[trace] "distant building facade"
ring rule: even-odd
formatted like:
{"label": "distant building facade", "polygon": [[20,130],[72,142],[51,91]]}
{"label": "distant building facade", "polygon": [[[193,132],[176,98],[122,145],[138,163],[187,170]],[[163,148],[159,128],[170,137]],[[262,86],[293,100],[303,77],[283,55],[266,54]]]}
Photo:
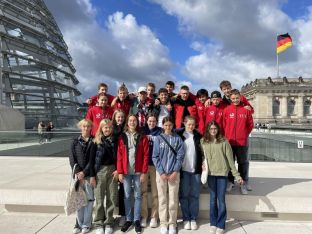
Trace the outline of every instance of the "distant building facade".
{"label": "distant building facade", "polygon": [[243,86],[241,90],[254,108],[254,123],[269,123],[272,125],[290,125],[294,126],[296,125],[301,126],[310,125],[312,122],[312,111],[311,107],[312,97],[312,79],[305,79],[301,77],[297,78],[272,78],[268,77],[267,79],[257,79]]}
{"label": "distant building facade", "polygon": [[58,127],[69,126],[74,124],[80,117],[77,110],[81,105],[77,98],[81,94],[76,86],[79,82],[75,76],[75,69],[72,64],[72,60],[62,34],[55,21],[53,16],[47,8],[43,0],[8,0],[4,1],[0,1],[0,104],[19,111],[25,116],[25,120],[26,128],[31,128],[38,125],[38,121],[52,121]]}

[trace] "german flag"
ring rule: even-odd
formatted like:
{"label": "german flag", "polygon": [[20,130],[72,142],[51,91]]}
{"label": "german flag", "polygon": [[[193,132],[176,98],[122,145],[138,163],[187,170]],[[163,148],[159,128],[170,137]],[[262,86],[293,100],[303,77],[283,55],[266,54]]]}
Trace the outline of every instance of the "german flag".
{"label": "german flag", "polygon": [[277,54],[282,52],[288,48],[292,46],[292,39],[288,33],[280,35],[277,36],[277,48],[276,50]]}

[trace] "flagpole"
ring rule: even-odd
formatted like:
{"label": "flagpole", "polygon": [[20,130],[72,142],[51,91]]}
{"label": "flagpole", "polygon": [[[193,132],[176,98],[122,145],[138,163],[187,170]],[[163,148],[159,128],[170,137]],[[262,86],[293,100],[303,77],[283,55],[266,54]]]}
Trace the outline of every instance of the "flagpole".
{"label": "flagpole", "polygon": [[[276,62],[277,74],[277,78],[279,78],[279,57],[277,51],[276,52]],[[278,39],[278,34],[276,34],[276,42]]]}
{"label": "flagpole", "polygon": [[276,59],[277,63],[277,78],[279,78],[279,58],[278,53],[276,53],[277,57],[277,61]]}

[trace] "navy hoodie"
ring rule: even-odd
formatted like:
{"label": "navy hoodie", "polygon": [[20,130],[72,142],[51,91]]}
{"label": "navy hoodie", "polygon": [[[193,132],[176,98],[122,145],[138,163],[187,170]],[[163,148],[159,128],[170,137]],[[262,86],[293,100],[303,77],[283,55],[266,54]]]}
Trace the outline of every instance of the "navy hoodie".
{"label": "navy hoodie", "polygon": [[153,147],[156,136],[160,135],[163,129],[157,126],[155,128],[151,129],[148,128],[148,126],[145,126],[144,130],[144,134],[147,135],[149,143],[149,165],[154,165],[153,162],[152,157],[153,151]]}

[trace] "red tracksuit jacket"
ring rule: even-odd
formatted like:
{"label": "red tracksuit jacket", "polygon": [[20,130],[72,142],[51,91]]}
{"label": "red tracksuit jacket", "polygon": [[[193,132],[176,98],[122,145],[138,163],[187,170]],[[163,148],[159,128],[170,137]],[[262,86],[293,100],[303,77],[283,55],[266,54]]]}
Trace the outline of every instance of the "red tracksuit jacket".
{"label": "red tracksuit jacket", "polygon": [[210,121],[216,121],[219,126],[222,134],[224,134],[223,123],[223,110],[224,110],[226,106],[221,102],[218,106],[213,105],[213,104],[206,108],[205,119],[205,128],[206,128]]}
{"label": "red tracksuit jacket", "polygon": [[197,107],[198,123],[198,131],[202,134],[204,133],[205,129],[205,119],[207,106],[206,108],[205,105],[197,99],[196,99],[195,103]]}
{"label": "red tracksuit jacket", "polygon": [[[135,172],[143,173],[146,174],[148,170],[149,156],[149,145],[147,136],[143,135],[139,135],[139,141],[136,146],[135,157]],[[119,138],[118,142],[117,159],[117,170],[118,174],[128,174],[128,143],[127,145],[128,140],[127,136],[124,132]]]}
{"label": "red tracksuit jacket", "polygon": [[223,124],[225,135],[231,145],[236,146],[247,146],[247,143],[248,137],[253,128],[253,120],[251,112],[252,111],[246,110],[242,104],[235,106],[232,102],[232,104],[226,107],[223,112]]}
{"label": "red tracksuit jacket", "polygon": [[112,108],[108,106],[103,109],[102,107],[98,106],[94,106],[90,108],[89,109],[85,118],[92,121],[93,124],[91,132],[91,134],[94,138],[95,135],[101,120],[105,119],[109,119],[112,120],[113,110]]}

